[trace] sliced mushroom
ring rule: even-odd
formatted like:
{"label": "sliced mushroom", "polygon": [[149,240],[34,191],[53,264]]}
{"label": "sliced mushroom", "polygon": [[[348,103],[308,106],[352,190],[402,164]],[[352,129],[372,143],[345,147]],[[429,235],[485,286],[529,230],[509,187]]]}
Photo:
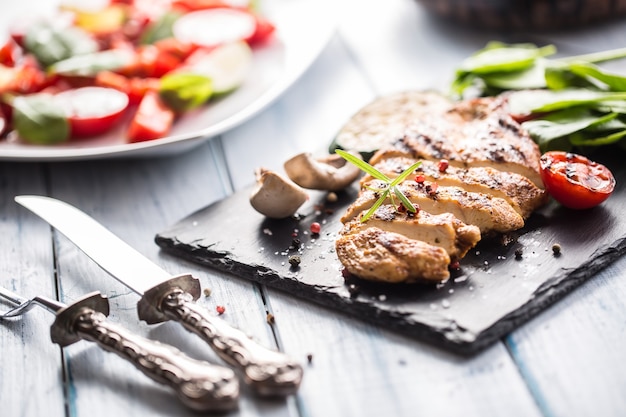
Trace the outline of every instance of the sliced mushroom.
{"label": "sliced mushroom", "polygon": [[[358,178],[361,172],[359,168],[353,164],[348,162],[338,154],[331,154],[325,157],[315,159],[311,153],[302,153],[297,155],[285,162],[284,167],[287,174],[292,181],[304,188],[331,191],[337,191],[345,188]],[[362,157],[357,153],[352,152],[350,153],[360,158]]]}
{"label": "sliced mushroom", "polygon": [[273,171],[261,168],[256,171],[257,184],[250,198],[251,205],[260,213],[268,217],[278,219],[288,217],[296,213],[300,206],[307,200],[308,196],[306,192],[296,184]]}

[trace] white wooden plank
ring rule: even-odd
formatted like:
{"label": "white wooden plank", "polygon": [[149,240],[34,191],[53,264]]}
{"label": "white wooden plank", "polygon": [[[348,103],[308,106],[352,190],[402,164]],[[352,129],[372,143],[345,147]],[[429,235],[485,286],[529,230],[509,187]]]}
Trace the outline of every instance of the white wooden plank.
{"label": "white wooden plank", "polygon": [[[213,311],[217,303],[226,305],[227,311],[224,318],[270,347],[273,343],[262,302],[254,286],[248,282],[224,279],[208,270],[161,253],[153,240],[154,235],[193,211],[224,197],[227,189],[214,160],[221,158],[208,142],[191,153],[166,159],[131,161],[102,161],[54,166],[51,175],[52,195],[76,205],[99,220],[135,248],[174,274],[191,272],[200,279],[203,288],[210,287],[213,292],[210,298],[203,297],[198,301]],[[121,415],[195,415],[180,405],[172,393],[146,378],[129,364],[110,354],[103,353],[85,343],[68,348],[68,359],[73,384],[70,405],[76,411],[76,415],[107,416],[117,413]],[[112,307],[111,318],[148,337],[172,344],[195,358],[221,363],[204,343],[172,322],[150,327],[137,321],[135,305],[138,297],[106,274],[62,236],[58,236],[58,255],[63,297],[71,299],[94,289],[101,289],[110,295]],[[253,400],[249,392],[242,388],[243,394],[240,410],[232,415],[287,415],[289,411],[285,401],[269,402]]]}
{"label": "white wooden plank", "polygon": [[[0,414],[4,416],[30,416],[43,415],[60,417],[65,415],[63,397],[61,349],[50,341],[50,326],[54,319],[53,315],[40,308],[35,308],[20,318],[0,322],[0,365],[2,372],[0,379]],[[13,200],[13,196],[24,193],[40,193],[44,191],[43,172],[40,165],[24,165],[5,163],[0,165],[0,237],[0,263],[2,270],[0,277],[0,285],[26,297],[42,295],[54,298],[55,291],[53,269],[51,234],[47,226],[34,221]],[[4,311],[10,307],[4,301],[0,301],[0,308]]]}
{"label": "white wooden plank", "polygon": [[290,296],[270,290],[271,303],[285,348],[303,357],[312,354],[312,362],[306,369],[306,376],[301,391],[301,403],[305,415],[318,416],[379,416],[383,415],[404,416],[541,416],[532,397],[503,345],[499,344],[472,358],[462,358],[362,322],[335,311],[326,310]]}
{"label": "white wooden plank", "polygon": [[626,283],[623,278],[626,268],[626,259],[622,259],[603,271],[538,317],[511,335],[507,342],[513,356],[518,363],[522,374],[527,381],[545,416],[622,416],[626,407],[626,364],[623,359],[626,348]]}

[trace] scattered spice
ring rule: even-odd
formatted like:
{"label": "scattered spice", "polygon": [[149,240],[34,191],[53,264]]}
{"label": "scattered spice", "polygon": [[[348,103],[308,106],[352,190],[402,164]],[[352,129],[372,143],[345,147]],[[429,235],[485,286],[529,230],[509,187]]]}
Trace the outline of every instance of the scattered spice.
{"label": "scattered spice", "polygon": [[275,322],[275,318],[273,314],[268,312],[266,318],[268,324],[274,324]]}
{"label": "scattered spice", "polygon": [[320,223],[316,222],[314,222],[310,225],[310,229],[311,233],[315,234],[319,234],[321,230],[321,226]]}
{"label": "scattered spice", "polygon": [[210,297],[211,293],[212,293],[211,289],[207,287],[203,290],[205,298],[206,297]]}
{"label": "scattered spice", "polygon": [[517,248],[515,251],[515,259],[517,260],[521,260],[523,255],[523,250],[521,248]]}
{"label": "scattered spice", "polygon": [[437,192],[438,186],[438,184],[436,183],[430,183],[425,186],[425,189],[430,196],[435,196]]}
{"label": "scattered spice", "polygon": [[555,243],[554,245],[553,243],[552,249],[554,256],[558,257],[559,256],[561,255],[561,247],[559,243]]}
{"label": "scattered spice", "polygon": [[444,172],[446,171],[449,166],[449,163],[447,159],[441,159],[439,162],[438,166],[438,170],[443,173]]}
{"label": "scattered spice", "polygon": [[417,175],[415,178],[415,182],[419,184],[423,184],[425,180],[425,176],[423,175]]}
{"label": "scattered spice", "polygon": [[460,268],[460,262],[457,260],[450,263],[450,268],[455,270]]}
{"label": "scattered spice", "polygon": [[355,298],[358,296],[359,292],[359,287],[354,284],[349,284],[348,287],[348,291],[350,295],[350,298]]}
{"label": "scattered spice", "polygon": [[337,201],[338,199],[338,197],[336,193],[334,192],[329,192],[326,197],[326,200],[329,202],[333,203]]}
{"label": "scattered spice", "polygon": [[301,257],[297,255],[291,255],[288,260],[291,266],[293,267],[297,267],[300,265],[301,261]]}
{"label": "scattered spice", "polygon": [[221,315],[225,313],[226,309],[224,306],[220,305],[218,305],[217,307],[216,305],[216,310],[219,315]]}
{"label": "scattered spice", "polygon": [[308,354],[307,355],[307,361],[310,365],[311,364],[313,359],[313,355],[310,353]]}

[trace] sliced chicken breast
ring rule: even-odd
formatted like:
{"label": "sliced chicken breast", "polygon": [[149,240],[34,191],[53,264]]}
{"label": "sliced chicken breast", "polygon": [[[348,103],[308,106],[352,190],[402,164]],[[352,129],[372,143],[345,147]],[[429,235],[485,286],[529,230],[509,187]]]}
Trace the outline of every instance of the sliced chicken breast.
{"label": "sliced chicken breast", "polygon": [[[512,119],[505,110],[505,101],[501,98],[489,98],[464,102],[454,107],[443,116],[425,118],[416,121],[408,127],[404,135],[395,141],[391,147],[396,156],[405,156],[417,159],[437,160],[447,159],[451,165],[464,168],[471,167],[491,167],[500,171],[513,172],[528,177],[537,187],[544,188],[539,173],[539,162],[540,154],[538,146],[519,124]],[[380,153],[376,153],[369,162],[374,165],[380,162],[384,156]],[[394,155],[391,151],[386,156]]]}
{"label": "sliced chicken breast", "polygon": [[[451,166],[446,167],[441,165],[441,161],[432,161],[424,160],[416,172],[407,177],[407,181],[415,180],[416,176],[421,175],[425,181],[434,182],[441,186],[452,186],[459,187],[471,192],[488,194],[506,200],[525,220],[537,209],[547,203],[549,197],[546,191],[538,187],[526,177],[516,173],[500,171],[489,167],[460,168]],[[400,156],[385,158],[383,154],[376,166],[377,169],[391,178],[394,178],[414,163],[415,159]],[[371,176],[367,175],[360,180],[362,184],[372,180]]]}
{"label": "sliced chicken breast", "polygon": [[444,249],[418,240],[412,239],[397,233],[385,231],[375,227],[353,232],[340,235],[336,241],[336,254],[348,272],[363,279],[391,283],[411,283],[425,281],[440,282],[449,278],[448,266],[450,262],[450,258]]}
{"label": "sliced chicken breast", "polygon": [[[463,222],[477,226],[483,235],[493,232],[504,233],[519,229],[524,226],[524,219],[504,199],[481,193],[470,192],[458,187],[444,187],[433,184],[410,182],[405,181],[398,187],[410,201],[421,209],[433,214],[450,213]],[[361,212],[366,211],[375,203],[379,195],[377,191],[385,188],[386,184],[378,180],[374,180],[365,185],[356,201],[348,207],[341,220],[344,224],[351,219],[357,217]],[[392,204],[388,197],[384,204]]]}
{"label": "sliced chicken breast", "polygon": [[360,220],[365,213],[361,213],[346,224],[343,229],[343,233],[352,234],[374,227],[387,232],[397,233],[411,239],[422,241],[431,245],[444,248],[452,260],[459,260],[480,241],[481,237],[479,228],[473,225],[467,225],[449,213],[436,215],[420,210],[416,213],[405,211],[399,212],[393,205],[381,205],[365,223]]}

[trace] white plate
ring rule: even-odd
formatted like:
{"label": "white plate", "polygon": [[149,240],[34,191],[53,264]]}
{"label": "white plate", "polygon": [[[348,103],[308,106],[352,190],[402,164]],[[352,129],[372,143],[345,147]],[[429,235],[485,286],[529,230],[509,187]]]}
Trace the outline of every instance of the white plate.
{"label": "white plate", "polygon": [[[261,0],[262,11],[276,26],[275,39],[268,45],[255,49],[252,71],[245,83],[236,91],[221,99],[178,119],[169,137],[141,143],[125,143],[123,126],[101,137],[51,146],[31,145],[9,140],[0,141],[0,160],[29,161],[55,161],[106,158],[158,156],[183,152],[242,123],[263,109],[284,92],[312,63],[328,42],[336,28],[337,8],[330,0]],[[25,10],[52,11],[55,5],[49,0],[28,1],[24,2],[0,2],[0,28],[6,28],[11,20],[23,14]],[[0,39],[6,35],[6,29],[2,29]],[[35,7],[34,3],[40,3],[40,7]]]}

